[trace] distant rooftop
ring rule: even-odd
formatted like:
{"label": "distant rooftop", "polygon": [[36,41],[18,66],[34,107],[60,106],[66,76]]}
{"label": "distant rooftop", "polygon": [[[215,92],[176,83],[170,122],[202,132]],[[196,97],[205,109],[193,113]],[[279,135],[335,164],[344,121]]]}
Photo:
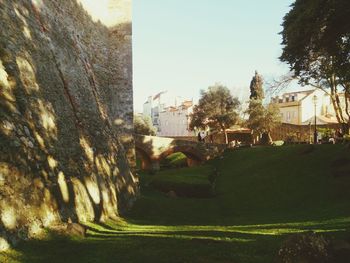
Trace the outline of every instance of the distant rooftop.
{"label": "distant rooftop", "polygon": [[280,96],[273,97],[271,98],[271,102],[278,103],[287,103],[298,102],[303,100],[315,91],[317,89],[308,89],[310,90],[297,91],[284,93]]}

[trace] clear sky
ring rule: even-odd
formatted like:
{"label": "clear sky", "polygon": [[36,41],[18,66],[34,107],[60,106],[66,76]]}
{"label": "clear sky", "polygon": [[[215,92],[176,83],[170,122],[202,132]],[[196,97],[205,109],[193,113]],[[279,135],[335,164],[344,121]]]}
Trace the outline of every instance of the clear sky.
{"label": "clear sky", "polygon": [[161,91],[168,91],[161,99],[168,104],[174,104],[175,97],[179,96],[185,99],[191,99],[198,100],[200,90],[219,82],[230,88],[233,94],[243,100],[247,99],[249,92],[249,84],[256,69],[266,79],[288,72],[288,67],[277,60],[281,53],[281,37],[278,33],[282,30],[281,24],[283,16],[289,11],[292,0],[146,0],[133,0],[133,45],[134,107],[136,112],[141,112],[143,103],[147,100],[148,96],[154,95]]}

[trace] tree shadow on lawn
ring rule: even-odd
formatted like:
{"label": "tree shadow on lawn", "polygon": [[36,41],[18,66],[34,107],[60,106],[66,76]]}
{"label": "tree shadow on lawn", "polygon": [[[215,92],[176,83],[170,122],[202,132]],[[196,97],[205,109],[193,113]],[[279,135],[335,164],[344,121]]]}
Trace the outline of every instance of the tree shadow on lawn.
{"label": "tree shadow on lawn", "polygon": [[[91,236],[85,239],[69,238],[55,238],[44,240],[35,240],[21,244],[17,249],[18,254],[13,255],[7,254],[8,262],[28,262],[32,263],[41,262],[49,262],[53,263],[58,262],[242,262],[243,258],[251,259],[243,262],[258,262],[254,259],[258,256],[268,260],[274,253],[274,245],[270,246],[266,246],[266,244],[279,244],[281,236],[277,238],[270,236],[256,237],[253,235],[238,235],[241,237],[231,238],[220,236],[221,240],[217,239],[213,239],[213,235],[222,235],[219,233],[207,232],[202,235],[192,232],[186,234],[179,232],[164,233],[161,235],[149,235],[145,232],[141,232],[130,236],[121,234],[106,235],[106,234]],[[256,255],[252,255],[252,251],[259,251]],[[263,249],[260,244],[265,244]]]}
{"label": "tree shadow on lawn", "polygon": [[87,238],[61,236],[50,232],[45,240],[34,240],[20,244],[15,252],[9,252],[0,257],[0,262],[28,262],[32,263],[41,262],[129,262],[249,262],[255,263],[260,262],[272,262],[282,242],[289,234],[312,230],[333,237],[340,237],[349,236],[350,231],[349,224],[349,217],[327,221],[301,222],[285,224],[244,225],[236,226],[156,225],[143,225],[126,222],[117,222],[111,221],[101,224],[87,223]]}

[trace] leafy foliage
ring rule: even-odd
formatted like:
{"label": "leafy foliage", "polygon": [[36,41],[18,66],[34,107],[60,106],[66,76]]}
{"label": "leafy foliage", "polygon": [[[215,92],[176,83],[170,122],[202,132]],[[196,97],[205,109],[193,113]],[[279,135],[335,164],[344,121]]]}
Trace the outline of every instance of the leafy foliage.
{"label": "leafy foliage", "polygon": [[280,124],[281,118],[278,106],[275,104],[269,104],[266,108],[262,105],[261,101],[254,99],[250,101],[249,106],[246,112],[249,114],[249,118],[247,121],[247,126],[251,129],[255,131],[260,134],[264,133],[268,133],[274,128]]}
{"label": "leafy foliage", "polygon": [[251,129],[261,135],[265,135],[262,137],[267,138],[266,143],[271,143],[272,141],[269,134],[271,130],[280,124],[281,120],[279,109],[276,104],[270,104],[265,108],[262,103],[262,100],[264,96],[263,87],[263,81],[261,76],[255,71],[255,75],[252,79],[250,86],[250,90],[251,92],[249,106],[246,112],[249,116],[249,118],[246,123],[247,127]]}
{"label": "leafy foliage", "polygon": [[257,71],[256,70],[255,75],[252,79],[251,83],[250,84],[250,93],[251,91],[250,99],[262,100],[264,97],[263,84],[263,80],[261,76],[259,75]]}
{"label": "leafy foliage", "polygon": [[146,116],[136,115],[134,117],[134,132],[135,134],[148,135],[155,136],[156,134],[156,128],[154,127],[150,118]]}
{"label": "leafy foliage", "polygon": [[320,75],[322,76],[330,74],[336,71],[340,73],[340,68],[347,69],[343,72],[349,73],[350,61],[349,63],[350,41],[350,23],[349,19],[350,13],[350,2],[347,0],[296,0],[291,10],[284,18],[282,35],[284,48],[281,60],[289,63],[292,70],[294,70],[296,75],[302,77],[302,81],[306,82],[311,78],[316,78]]}
{"label": "leafy foliage", "polygon": [[238,111],[240,104],[238,98],[234,98],[231,94],[228,88],[224,86],[219,84],[215,84],[214,86],[210,86],[207,91],[201,90],[201,97],[197,105],[194,106],[193,112],[191,116],[190,129],[210,127],[213,130],[222,130],[226,135],[226,129],[233,125],[237,122],[238,118]]}
{"label": "leafy foliage", "polygon": [[[349,126],[350,112],[349,108],[350,94],[350,5],[349,0],[296,0],[291,9],[284,18],[282,36],[283,53],[280,58],[281,61],[286,62],[290,65],[290,69],[294,72],[294,76],[298,78],[301,84],[312,85],[325,91],[329,92],[338,122],[342,124],[344,129],[347,131]],[[341,108],[339,94],[345,92],[345,100],[346,108],[344,114]]]}

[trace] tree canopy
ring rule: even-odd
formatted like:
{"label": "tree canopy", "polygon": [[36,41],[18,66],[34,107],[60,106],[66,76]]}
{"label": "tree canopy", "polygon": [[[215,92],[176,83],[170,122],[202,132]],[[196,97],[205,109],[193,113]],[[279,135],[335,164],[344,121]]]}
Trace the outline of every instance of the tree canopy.
{"label": "tree canopy", "polygon": [[155,136],[156,134],[156,129],[153,125],[150,117],[145,116],[141,115],[135,115],[134,118],[134,132],[135,134],[148,135]]}
{"label": "tree canopy", "polygon": [[[329,94],[331,99],[338,122],[343,125],[343,128],[348,131],[350,115],[349,105],[350,99],[350,0],[296,0],[292,6],[291,10],[285,15],[283,23],[282,39],[283,50],[280,60],[289,64],[291,70],[298,79],[301,84],[311,85],[317,88],[322,89]],[[345,111],[342,108],[340,94],[344,94]]]}
{"label": "tree canopy", "polygon": [[239,100],[231,95],[230,90],[226,87],[220,84],[215,84],[214,86],[210,86],[206,91],[201,90],[201,97],[199,100],[198,104],[194,106],[193,112],[191,115],[190,129],[194,130],[196,128],[204,128],[209,127],[213,130],[219,130],[223,131],[225,135],[226,142],[227,144],[227,138],[226,129],[230,127],[236,123],[239,116],[238,111],[240,104]]}
{"label": "tree canopy", "polygon": [[264,97],[263,84],[263,80],[261,76],[259,75],[257,71],[255,71],[255,74],[251,81],[250,86],[250,90],[251,96],[250,94],[250,99],[255,99],[262,100]]}
{"label": "tree canopy", "polygon": [[270,141],[268,143],[272,142],[271,141],[270,135],[269,135],[271,131],[281,123],[281,118],[279,109],[276,104],[269,104],[266,108],[262,105],[261,101],[252,99],[246,112],[249,116],[249,117],[246,123],[248,128],[252,129],[252,130],[261,135],[266,134]]}
{"label": "tree canopy", "polygon": [[271,139],[270,134],[271,130],[280,124],[281,120],[279,109],[276,104],[270,104],[265,108],[263,105],[262,101],[264,97],[263,86],[263,78],[256,72],[252,79],[250,86],[250,99],[248,108],[245,112],[250,116],[246,122],[247,127],[260,135],[266,135],[267,141],[262,143],[271,143]]}
{"label": "tree canopy", "polygon": [[302,81],[306,82],[311,79],[330,74],[336,71],[341,75],[350,75],[349,71],[350,63],[349,59],[350,45],[350,1],[346,0],[296,0],[291,9],[284,18],[282,35],[284,48],[282,53],[281,60],[290,64],[291,68]]}

